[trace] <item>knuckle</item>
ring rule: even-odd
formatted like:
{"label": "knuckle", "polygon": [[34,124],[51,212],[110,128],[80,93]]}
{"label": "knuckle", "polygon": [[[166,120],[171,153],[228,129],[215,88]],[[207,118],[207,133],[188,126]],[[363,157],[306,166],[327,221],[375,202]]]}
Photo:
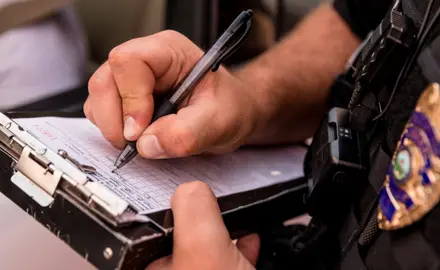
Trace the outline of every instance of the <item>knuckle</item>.
{"label": "knuckle", "polygon": [[90,99],[88,98],[84,104],[83,107],[83,111],[85,115],[88,119],[91,119],[92,114],[91,111]]}
{"label": "knuckle", "polygon": [[[190,54],[194,53],[199,54],[203,52],[191,41],[191,40],[181,33],[178,32],[174,30],[166,30],[160,33],[160,34],[164,44],[165,43],[169,45],[167,46],[170,47],[171,51],[175,53],[177,57],[184,57],[187,55],[185,54]],[[185,58],[181,59],[185,61]]]}
{"label": "knuckle", "polygon": [[83,105],[83,110],[86,115],[89,111],[90,109],[90,100],[91,99],[87,98]]}
{"label": "knuckle", "polygon": [[182,34],[177,31],[169,29],[168,29],[161,32],[160,31],[160,35],[166,38],[174,39],[178,38],[179,39],[186,39],[186,37]]}
{"label": "knuckle", "polygon": [[138,88],[118,88],[119,94],[122,100],[122,103],[123,107],[129,106],[128,107],[139,105],[144,105],[144,104],[147,99],[148,95],[147,95],[142,91]]}
{"label": "knuckle", "polygon": [[98,75],[96,73],[92,75],[88,82],[88,86],[89,94],[93,94],[99,92],[101,92],[100,91],[102,87],[103,83],[102,79],[100,79]]}
{"label": "knuckle", "polygon": [[132,89],[125,90],[121,89],[119,89],[119,93],[123,103],[123,105],[128,106],[130,106],[132,102],[134,102],[141,98],[141,96],[139,92]]}
{"label": "knuckle", "polygon": [[111,83],[111,79],[110,79],[112,75],[108,65],[108,61],[102,65],[95,71],[91,77],[88,82],[88,90],[90,95],[95,94],[103,93],[108,91],[109,90],[109,86]]}
{"label": "knuckle", "polygon": [[197,154],[199,147],[198,143],[194,135],[190,132],[185,129],[181,129],[173,138],[173,144],[175,148],[176,154],[178,156],[186,156],[190,155]]}
{"label": "knuckle", "polygon": [[109,52],[108,59],[110,65],[118,65],[118,64],[126,62],[131,56],[131,53],[127,50],[125,50],[124,45],[120,45],[114,48]]}

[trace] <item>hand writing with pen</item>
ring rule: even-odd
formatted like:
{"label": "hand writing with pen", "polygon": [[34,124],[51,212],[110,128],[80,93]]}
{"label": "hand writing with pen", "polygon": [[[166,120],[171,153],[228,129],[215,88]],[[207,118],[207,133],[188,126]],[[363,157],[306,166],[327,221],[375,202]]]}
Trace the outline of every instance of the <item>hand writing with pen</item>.
{"label": "hand writing with pen", "polygon": [[[344,70],[346,62],[360,42],[330,4],[324,4],[311,13],[285,40],[241,69],[233,73],[222,67],[216,72],[209,72],[195,88],[189,100],[180,105],[178,112],[162,117],[150,125],[154,109],[153,93],[164,94],[177,84],[203,55],[202,51],[183,35],[172,31],[166,31],[150,36],[129,41],[113,49],[109,56],[109,60],[98,69],[89,82],[89,96],[84,108],[85,114],[101,131],[104,137],[116,147],[121,148],[129,141],[137,140],[137,149],[140,155],[149,159],[173,158],[208,153],[223,153],[232,151],[244,144],[270,144],[298,142],[310,137],[314,132],[326,109],[327,91],[336,76]],[[236,270],[253,269],[257,260],[260,244],[258,236],[252,235],[241,239],[234,245],[224,225],[216,199],[207,185],[199,182],[180,185],[172,198],[171,204],[175,222],[173,256],[158,260],[149,266],[148,270],[171,269],[185,269],[192,270],[221,269]]]}

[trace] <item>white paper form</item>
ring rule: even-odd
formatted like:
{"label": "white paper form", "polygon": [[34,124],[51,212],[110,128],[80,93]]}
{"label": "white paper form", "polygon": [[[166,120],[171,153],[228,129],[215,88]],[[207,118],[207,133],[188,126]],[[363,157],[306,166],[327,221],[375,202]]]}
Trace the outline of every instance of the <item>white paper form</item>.
{"label": "white paper form", "polygon": [[120,151],[109,144],[103,137],[98,128],[85,119],[78,119],[47,117],[41,118],[17,119],[15,121],[51,149],[56,152],[60,149],[66,150],[71,157],[82,163],[95,167],[99,173],[89,176],[93,180],[99,182],[113,191],[125,200],[140,213],[146,214],[170,208],[170,199],[178,185],[188,181],[199,180],[206,182],[212,189],[215,195],[219,197],[263,187],[283,182],[303,176],[303,159],[306,151],[303,147],[295,146],[276,148],[241,149],[233,153],[217,156],[197,156],[179,159],[159,160],[147,160],[137,157],[115,173],[111,172],[115,160]]}

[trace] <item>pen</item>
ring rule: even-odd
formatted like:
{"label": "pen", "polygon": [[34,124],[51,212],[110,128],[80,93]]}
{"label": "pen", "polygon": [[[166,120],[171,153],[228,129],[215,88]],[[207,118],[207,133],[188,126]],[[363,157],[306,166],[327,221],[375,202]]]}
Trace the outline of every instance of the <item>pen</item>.
{"label": "pen", "polygon": [[[252,10],[248,10],[242,12],[232,23],[209,50],[203,56],[182,80],[166,97],[159,107],[153,114],[152,120],[150,124],[162,117],[176,112],[179,106],[190,94],[196,86],[210,70],[217,71],[222,61],[235,52],[243,43],[250,31],[251,27],[251,21],[253,14]],[[113,172],[121,168],[132,160],[138,153],[136,147],[136,141],[130,141],[118,156],[114,164]]]}

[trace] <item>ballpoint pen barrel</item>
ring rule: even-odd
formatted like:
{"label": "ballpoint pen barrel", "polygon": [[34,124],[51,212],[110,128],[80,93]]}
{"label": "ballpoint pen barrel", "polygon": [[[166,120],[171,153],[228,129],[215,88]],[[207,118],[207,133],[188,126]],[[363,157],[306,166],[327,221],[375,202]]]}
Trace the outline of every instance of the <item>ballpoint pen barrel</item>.
{"label": "ballpoint pen barrel", "polygon": [[121,168],[133,159],[138,153],[136,147],[136,142],[132,141],[134,142],[129,142],[120,154],[116,160],[115,164],[114,165],[113,172],[117,171],[116,170]]}
{"label": "ballpoint pen barrel", "polygon": [[172,103],[170,100],[165,99],[161,104],[157,110],[155,110],[155,111],[152,118],[151,123],[155,122],[157,120],[162,117],[176,112],[177,110],[177,104]]}
{"label": "ballpoint pen barrel", "polygon": [[181,83],[176,86],[176,90],[171,93],[173,94],[169,97],[169,101],[177,106],[183,102],[197,85],[211,69],[213,65],[216,61],[218,57],[220,52],[216,49],[210,49],[204,56],[201,61],[198,62],[181,82]]}
{"label": "ballpoint pen barrel", "polygon": [[211,48],[205,54],[202,58],[191,70],[175,88],[175,90],[170,93],[169,101],[177,106],[183,102],[196,86],[213,67],[214,65],[223,55],[227,51],[236,43],[237,39],[236,37],[239,30],[245,30],[248,22],[252,15],[252,11],[243,11],[231,25],[220,37]]}

